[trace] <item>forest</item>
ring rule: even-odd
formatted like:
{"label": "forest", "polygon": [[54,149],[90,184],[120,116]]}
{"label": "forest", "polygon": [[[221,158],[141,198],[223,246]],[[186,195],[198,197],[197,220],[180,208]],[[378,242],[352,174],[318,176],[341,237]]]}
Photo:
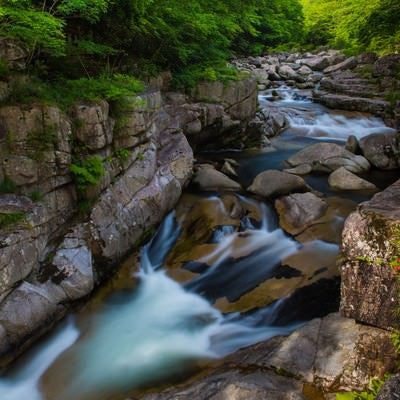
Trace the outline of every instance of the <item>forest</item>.
{"label": "forest", "polygon": [[[100,95],[110,99],[125,93],[126,88],[141,88],[132,76],[142,80],[157,74],[161,70],[172,70],[176,87],[191,87],[198,79],[235,79],[236,72],[227,66],[226,61],[235,56],[246,55],[258,55],[266,52],[315,49],[319,46],[328,46],[341,49],[350,54],[366,51],[373,51],[382,54],[398,52],[400,48],[400,3],[396,0],[268,0],[189,0],[185,1],[167,0],[3,0],[0,10],[0,36],[19,39],[29,51],[29,65],[32,72],[42,82],[33,89],[45,98],[57,96],[42,85],[50,82],[53,88],[68,87],[72,95],[82,93],[82,84],[87,90],[86,97]],[[23,91],[23,95],[16,93],[16,100],[30,97]],[[0,74],[7,75],[6,66],[1,65]]]}

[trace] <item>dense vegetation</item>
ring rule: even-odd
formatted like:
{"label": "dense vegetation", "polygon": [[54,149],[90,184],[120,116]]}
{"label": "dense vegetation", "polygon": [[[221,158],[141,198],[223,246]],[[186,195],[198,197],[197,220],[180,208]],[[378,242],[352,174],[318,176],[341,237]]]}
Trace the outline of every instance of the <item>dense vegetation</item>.
{"label": "dense vegetation", "polygon": [[[197,79],[236,79],[236,72],[227,67],[226,61],[234,55],[258,54],[275,49],[309,48],[326,44],[355,52],[365,50],[371,50],[383,53],[399,50],[400,32],[400,4],[397,0],[261,0],[33,0],[3,0],[0,6],[0,36],[16,38],[22,42],[29,51],[29,67],[40,80],[30,84],[30,89],[16,90],[14,100],[29,99],[32,91],[46,99],[54,98],[64,88],[68,88],[69,97],[61,95],[57,101],[67,103],[77,96],[115,98],[131,90],[140,90],[140,84],[126,76],[135,76],[141,79],[154,75],[161,70],[169,69],[173,72],[176,85],[183,87],[192,86]],[[0,65],[0,77],[6,73],[4,66]]]}
{"label": "dense vegetation", "polygon": [[342,48],[353,53],[364,51],[373,51],[380,54],[400,52],[400,1],[394,0],[302,0],[305,19],[305,33],[304,43],[314,45],[329,45],[333,47]]}

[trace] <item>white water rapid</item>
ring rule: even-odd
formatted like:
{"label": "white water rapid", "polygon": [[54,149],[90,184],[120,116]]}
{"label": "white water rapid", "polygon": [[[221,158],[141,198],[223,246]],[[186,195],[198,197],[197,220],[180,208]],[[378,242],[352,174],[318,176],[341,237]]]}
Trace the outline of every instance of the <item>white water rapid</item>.
{"label": "white water rapid", "polygon": [[[279,334],[288,334],[297,324],[282,327],[270,326],[282,300],[259,312],[244,317],[237,313],[224,316],[197,293],[186,289],[168,277],[161,267],[167,255],[180,233],[173,212],[165,220],[156,236],[142,251],[139,288],[110,298],[90,320],[86,332],[82,333],[80,339],[52,365],[53,360],[75,341],[78,333],[71,323],[45,347],[39,349],[27,364],[14,377],[8,377],[0,379],[0,400],[36,400],[105,399],[110,393],[123,391],[161,380],[182,371],[185,365],[201,360],[220,357],[242,347]],[[260,229],[250,229],[240,233],[236,232],[228,233],[217,246],[215,253],[208,257],[216,259],[201,281],[207,280],[207,276],[217,269],[221,262],[238,249],[231,248],[233,243],[237,246],[242,246],[242,252],[249,253],[259,250],[256,262],[249,265],[253,270],[262,257],[264,261],[261,271],[276,265],[284,257],[296,251],[298,246],[279,229],[268,229],[266,206],[258,205],[265,214]],[[54,389],[46,390],[44,395],[39,391],[40,378],[46,369],[47,381],[52,381],[55,373],[57,382]],[[30,396],[20,395],[28,391]],[[199,280],[193,280],[194,287]]]}

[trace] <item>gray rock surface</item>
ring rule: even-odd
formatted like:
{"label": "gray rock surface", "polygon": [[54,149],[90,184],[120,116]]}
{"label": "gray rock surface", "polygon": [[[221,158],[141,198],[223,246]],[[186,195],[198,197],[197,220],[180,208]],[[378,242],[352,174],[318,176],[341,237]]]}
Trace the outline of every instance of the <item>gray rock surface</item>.
{"label": "gray rock surface", "polygon": [[343,167],[352,172],[357,173],[363,172],[369,170],[370,166],[368,161],[362,156],[355,155],[339,145],[332,143],[318,143],[307,147],[292,156],[288,159],[288,163],[294,167],[300,165],[307,164],[311,165],[313,171],[330,172],[342,167]]}
{"label": "gray rock surface", "polygon": [[275,201],[275,207],[279,215],[280,226],[285,230],[291,234],[296,235],[300,233],[315,222],[319,218],[323,216],[328,207],[327,203],[310,192],[308,193],[297,193],[284,197],[280,198]]}
{"label": "gray rock surface", "polygon": [[373,184],[363,179],[352,173],[345,168],[341,167],[330,174],[328,180],[330,186],[335,189],[342,190],[377,190],[377,187]]}
{"label": "gray rock surface", "polygon": [[362,390],[367,386],[370,376],[381,376],[384,370],[393,370],[397,362],[390,339],[390,332],[357,324],[354,320],[344,318],[335,313],[327,316],[310,321],[287,337],[279,336],[238,351],[208,370],[196,376],[189,381],[159,392],[147,394],[139,398],[147,400],[197,399],[230,400],[260,399],[299,400],[309,398],[306,394],[308,388],[314,388],[314,392],[320,395],[328,396],[340,390]]}
{"label": "gray rock surface", "polygon": [[400,398],[400,374],[396,374],[386,381],[385,383],[378,394],[376,398],[376,400],[399,400]]}
{"label": "gray rock surface", "polygon": [[380,133],[372,134],[362,138],[359,142],[361,150],[365,158],[367,158],[370,163],[376,167],[382,169],[395,169],[400,167],[400,134],[393,132],[395,133]]}
{"label": "gray rock surface", "polygon": [[262,172],[256,176],[253,182],[247,189],[250,192],[265,197],[276,197],[298,191],[303,192],[308,190],[308,187],[302,178],[292,174],[276,170],[268,170],[263,172]]}
{"label": "gray rock surface", "polygon": [[397,277],[399,265],[398,260],[400,252],[400,181],[397,181],[382,192],[375,194],[371,200],[360,204],[357,209],[346,220],[342,236],[342,255],[340,265],[342,278],[341,295],[341,310],[344,315],[371,325],[387,328],[398,328],[400,324],[400,317],[396,311],[399,306],[398,292],[399,284]]}
{"label": "gray rock surface", "polygon": [[227,176],[221,172],[216,170],[213,166],[204,164],[197,166],[193,179],[193,183],[197,185],[200,189],[205,190],[233,190],[233,191],[242,189],[241,188],[240,184],[231,179]]}

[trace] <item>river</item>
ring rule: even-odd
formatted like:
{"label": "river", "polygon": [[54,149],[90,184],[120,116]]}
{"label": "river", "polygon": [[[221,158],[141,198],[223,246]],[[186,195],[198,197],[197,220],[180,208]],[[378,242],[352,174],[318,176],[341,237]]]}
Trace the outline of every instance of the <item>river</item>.
{"label": "river", "polygon": [[[203,193],[189,186],[175,210],[167,216],[152,239],[140,252],[140,267],[135,254],[128,260],[115,278],[92,299],[82,311],[71,317],[18,361],[0,380],[0,399],[5,400],[90,400],[123,399],[138,390],[183,379],[195,371],[238,349],[277,335],[286,335],[306,321],[338,309],[339,283],[335,260],[339,250],[340,233],[345,218],[358,202],[369,198],[372,192],[337,192],[329,188],[326,175],[310,174],[306,179],[308,184],[325,195],[331,211],[329,220],[310,236],[295,240],[279,228],[278,220],[272,205],[243,193]],[[277,89],[280,99],[272,101],[272,91],[261,92],[259,99],[261,108],[269,105],[296,110],[289,116],[290,126],[265,149],[198,154],[198,159],[217,161],[229,156],[238,162],[238,180],[246,188],[258,173],[267,169],[282,169],[287,158],[306,145],[323,140],[342,142],[351,134],[359,138],[372,133],[389,131],[380,119],[359,114],[331,111],[312,102],[308,91],[298,91],[283,86]],[[396,179],[396,173],[373,171],[367,177],[382,189]]]}

